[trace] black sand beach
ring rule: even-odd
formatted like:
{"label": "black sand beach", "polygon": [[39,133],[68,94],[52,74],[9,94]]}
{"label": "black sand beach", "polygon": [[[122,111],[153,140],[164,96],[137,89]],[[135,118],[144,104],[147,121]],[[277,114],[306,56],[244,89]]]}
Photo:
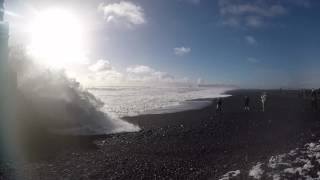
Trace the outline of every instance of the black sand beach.
{"label": "black sand beach", "polygon": [[[246,173],[258,161],[267,161],[271,156],[283,153],[302,146],[306,143],[319,140],[320,134],[320,114],[316,112],[311,112],[310,100],[299,97],[298,91],[267,91],[268,97],[266,108],[266,112],[261,112],[260,96],[263,91],[257,90],[238,90],[229,92],[233,96],[223,99],[223,113],[215,115],[215,102],[210,106],[200,110],[194,110],[183,112],[155,115],[147,115],[124,118],[129,122],[139,125],[143,130],[135,133],[124,133],[102,136],[80,137],[67,137],[53,138],[50,142],[51,146],[42,147],[53,150],[44,157],[29,161],[18,168],[21,172],[22,179],[50,179],[54,180],[63,179],[72,179],[76,180],[85,179],[210,179],[217,179],[227,172],[233,170],[239,170]],[[242,110],[245,94],[251,98],[251,111],[246,113]],[[247,179],[247,173],[239,175],[238,179]]]}

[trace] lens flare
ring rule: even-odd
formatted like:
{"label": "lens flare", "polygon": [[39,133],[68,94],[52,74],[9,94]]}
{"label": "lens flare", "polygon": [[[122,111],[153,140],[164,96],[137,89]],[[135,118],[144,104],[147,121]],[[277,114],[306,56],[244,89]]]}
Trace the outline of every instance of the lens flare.
{"label": "lens flare", "polygon": [[86,54],[87,48],[85,47],[86,43],[85,38],[85,32],[84,27],[77,16],[69,11],[63,9],[59,9],[49,9],[45,11],[37,13],[36,17],[29,26],[30,38],[30,43],[28,47],[28,52],[41,63],[51,68],[61,68],[65,69],[69,66],[72,65],[86,62]]}

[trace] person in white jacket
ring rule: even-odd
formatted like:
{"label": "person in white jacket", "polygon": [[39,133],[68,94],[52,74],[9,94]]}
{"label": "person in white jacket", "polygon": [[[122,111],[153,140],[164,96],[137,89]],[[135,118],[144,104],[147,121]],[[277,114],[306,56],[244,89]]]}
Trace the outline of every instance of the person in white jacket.
{"label": "person in white jacket", "polygon": [[265,111],[265,105],[267,98],[267,94],[264,92],[261,96],[262,110],[264,113]]}

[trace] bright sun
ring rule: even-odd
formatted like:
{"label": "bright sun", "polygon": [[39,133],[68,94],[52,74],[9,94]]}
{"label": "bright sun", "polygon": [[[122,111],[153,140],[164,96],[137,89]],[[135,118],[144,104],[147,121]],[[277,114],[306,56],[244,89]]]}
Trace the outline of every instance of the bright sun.
{"label": "bright sun", "polygon": [[62,9],[48,9],[48,10],[37,13],[36,17],[29,26],[30,36],[30,43],[28,47],[29,53],[40,62],[43,63],[51,68],[66,68],[71,65],[75,64],[84,63],[86,60],[86,54],[87,48],[86,48],[84,27],[76,16],[69,11]]}

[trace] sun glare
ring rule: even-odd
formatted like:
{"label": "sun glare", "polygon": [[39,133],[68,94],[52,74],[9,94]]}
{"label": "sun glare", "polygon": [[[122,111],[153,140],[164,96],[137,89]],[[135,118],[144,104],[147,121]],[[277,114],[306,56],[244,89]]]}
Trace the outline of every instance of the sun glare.
{"label": "sun glare", "polygon": [[49,9],[42,12],[37,13],[36,17],[29,26],[30,36],[30,43],[28,47],[29,53],[40,62],[52,68],[66,68],[71,65],[83,63],[86,61],[86,51],[85,34],[84,27],[79,18],[74,14],[69,11],[62,9]]}

